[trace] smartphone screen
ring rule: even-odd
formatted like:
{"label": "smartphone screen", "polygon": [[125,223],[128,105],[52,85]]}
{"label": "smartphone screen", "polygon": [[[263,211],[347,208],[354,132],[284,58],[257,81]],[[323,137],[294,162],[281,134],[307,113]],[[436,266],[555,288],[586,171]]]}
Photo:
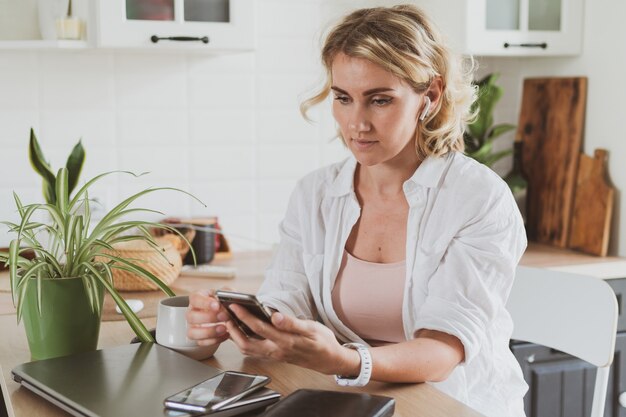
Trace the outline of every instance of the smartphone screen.
{"label": "smartphone screen", "polygon": [[215,411],[226,405],[238,400],[247,394],[261,388],[269,382],[270,378],[266,376],[253,375],[235,372],[227,371],[167,398],[164,403],[166,407],[183,410],[204,412]]}
{"label": "smartphone screen", "polygon": [[245,308],[253,315],[257,318],[267,323],[271,323],[271,313],[258,301],[254,295],[249,294],[218,290],[215,295],[219,299],[221,304],[225,307],[232,319],[246,336],[262,339],[263,338],[255,333],[232,312],[229,305],[238,304]]}

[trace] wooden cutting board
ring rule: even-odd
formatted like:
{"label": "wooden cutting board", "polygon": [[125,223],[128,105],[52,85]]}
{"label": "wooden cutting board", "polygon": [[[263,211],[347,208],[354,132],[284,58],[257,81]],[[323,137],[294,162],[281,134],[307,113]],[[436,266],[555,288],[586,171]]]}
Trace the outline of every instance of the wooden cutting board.
{"label": "wooden cutting board", "polygon": [[587,79],[582,77],[571,78],[536,78],[524,80],[522,102],[516,140],[523,142],[522,150],[521,169],[528,183],[526,214],[527,222],[526,226],[529,240],[565,248],[569,240],[569,230],[579,158],[581,149],[586,99]]}
{"label": "wooden cutting board", "polygon": [[593,158],[584,154],[580,155],[575,197],[570,229],[569,247],[587,253],[599,256],[607,256],[614,197],[614,190],[608,182],[607,167],[608,154],[606,150],[596,149]]}

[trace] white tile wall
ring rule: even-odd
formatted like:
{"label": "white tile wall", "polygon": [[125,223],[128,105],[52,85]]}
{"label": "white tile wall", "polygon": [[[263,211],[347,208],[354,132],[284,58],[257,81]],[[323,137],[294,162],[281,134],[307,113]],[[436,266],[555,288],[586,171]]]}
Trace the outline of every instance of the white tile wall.
{"label": "white tile wall", "polygon": [[[98,184],[90,197],[97,197],[109,209],[131,193],[150,186],[173,186],[189,190],[206,203],[206,207],[180,194],[169,192],[151,194],[139,200],[138,206],[160,210],[170,216],[217,215],[234,249],[269,248],[278,240],[277,228],[297,179],[317,167],[343,158],[348,154],[338,141],[329,142],[334,128],[326,104],[310,113],[318,123],[310,124],[302,119],[298,107],[301,100],[319,85],[321,69],[318,59],[320,40],[320,0],[264,0],[258,2],[257,48],[255,52],[209,56],[194,54],[152,54],[141,51],[115,52],[101,50],[28,52],[0,50],[0,142],[2,146],[0,168],[0,219],[15,219],[12,190],[29,202],[40,200],[40,180],[28,163],[27,149],[29,128],[34,127],[46,156],[55,170],[61,167],[74,144],[81,138],[87,153],[82,181],[102,172],[118,169],[151,173],[139,178],[116,174]],[[6,245],[11,237],[0,233],[0,246]]]}

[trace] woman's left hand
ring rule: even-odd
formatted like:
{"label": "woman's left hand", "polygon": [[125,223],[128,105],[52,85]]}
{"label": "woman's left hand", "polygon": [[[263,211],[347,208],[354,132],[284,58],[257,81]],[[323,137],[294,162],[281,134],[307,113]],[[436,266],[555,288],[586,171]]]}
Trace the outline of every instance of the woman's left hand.
{"label": "woman's left hand", "polygon": [[273,326],[258,319],[248,312],[245,308],[235,305],[230,305],[231,310],[257,334],[265,338],[264,340],[249,338],[230,320],[226,322],[228,333],[241,352],[246,355],[256,357],[264,357],[286,362],[327,374],[358,375],[360,367],[360,357],[356,351],[341,346],[330,329],[320,323],[310,320],[302,320],[277,312],[273,314],[271,319]]}

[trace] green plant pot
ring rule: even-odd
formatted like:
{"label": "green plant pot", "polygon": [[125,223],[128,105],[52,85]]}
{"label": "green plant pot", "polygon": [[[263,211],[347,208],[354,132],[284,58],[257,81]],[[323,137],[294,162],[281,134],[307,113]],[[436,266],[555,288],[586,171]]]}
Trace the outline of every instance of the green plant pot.
{"label": "green plant pot", "polygon": [[[93,313],[81,278],[67,278],[63,279],[42,279],[42,295],[41,316],[37,309],[37,283],[35,278],[29,283],[24,302],[23,319],[32,359],[37,360],[68,355],[80,352],[95,350],[97,346],[101,319],[101,315]],[[99,300],[101,305],[105,294],[102,286],[98,285]]]}

